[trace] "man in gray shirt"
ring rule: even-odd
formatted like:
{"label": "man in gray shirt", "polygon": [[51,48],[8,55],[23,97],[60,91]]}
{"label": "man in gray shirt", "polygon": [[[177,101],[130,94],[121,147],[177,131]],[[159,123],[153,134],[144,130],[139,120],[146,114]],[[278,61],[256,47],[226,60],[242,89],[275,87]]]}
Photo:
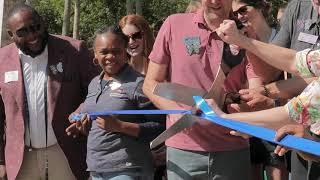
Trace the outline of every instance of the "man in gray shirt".
{"label": "man in gray shirt", "polygon": [[292,0],[288,5],[283,18],[283,23],[278,33],[274,39],[273,39],[272,43],[280,46],[293,49],[298,51],[306,49],[311,47],[315,42],[317,38],[320,33],[320,28],[319,24],[320,20],[318,11],[319,7],[317,4],[319,4],[318,0]]}
{"label": "man in gray shirt", "polygon": [[[298,51],[313,47],[315,43],[318,44],[318,37],[320,33],[320,26],[319,7],[320,3],[319,0],[292,0],[288,5],[284,15],[281,28],[277,35],[271,43],[284,47],[293,49]],[[296,153],[292,152],[291,159],[291,170],[292,180],[309,180],[320,179],[320,163],[308,162],[299,157]],[[320,137],[314,137],[315,141],[320,141]]]}

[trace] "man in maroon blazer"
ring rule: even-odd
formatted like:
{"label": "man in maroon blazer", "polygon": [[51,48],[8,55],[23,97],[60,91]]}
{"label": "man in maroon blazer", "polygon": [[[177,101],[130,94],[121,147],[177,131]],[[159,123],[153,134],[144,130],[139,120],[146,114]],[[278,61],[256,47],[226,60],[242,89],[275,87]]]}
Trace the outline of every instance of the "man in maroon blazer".
{"label": "man in maroon blazer", "polygon": [[41,17],[33,8],[26,5],[19,5],[14,8],[9,15],[7,23],[9,35],[15,42],[0,49],[0,162],[1,168],[0,172],[4,178],[13,179],[61,179],[87,179],[85,158],[86,150],[86,138],[81,138],[74,139],[65,133],[65,129],[69,126],[68,115],[76,109],[86,96],[88,84],[97,73],[93,65],[88,51],[81,42],[67,37],[49,35]]}

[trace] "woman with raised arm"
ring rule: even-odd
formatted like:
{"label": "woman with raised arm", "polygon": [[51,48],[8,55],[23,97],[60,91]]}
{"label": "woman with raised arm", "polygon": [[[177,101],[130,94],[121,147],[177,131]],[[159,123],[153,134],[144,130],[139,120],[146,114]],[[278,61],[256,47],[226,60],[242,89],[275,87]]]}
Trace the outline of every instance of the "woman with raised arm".
{"label": "woman with raised arm", "polygon": [[[248,50],[269,64],[278,68],[303,77],[319,77],[320,73],[320,50],[316,47],[298,52],[288,49],[265,43],[247,37],[243,35],[237,30],[235,22],[231,20],[225,20],[217,31],[217,33],[225,42],[235,44]],[[320,94],[320,80],[318,78],[311,83],[307,87],[300,95],[292,99],[284,106],[266,110],[248,113],[242,113],[228,114],[220,113],[221,116],[225,118],[232,119],[277,130],[278,129],[289,124],[292,126],[292,124],[301,124],[310,129],[313,134],[320,135],[320,100],[319,102]],[[219,113],[219,109],[215,108],[215,112]],[[284,132],[294,133],[288,130]]]}
{"label": "woman with raised arm", "polygon": [[[276,29],[272,27],[272,23],[269,19],[270,14],[271,10],[271,4],[264,0],[234,0],[232,6],[234,16],[245,26],[247,30],[246,34],[264,42],[271,42],[276,34]],[[284,163],[284,158],[276,155],[274,153],[275,146],[272,144],[261,140],[257,138],[250,138],[250,156],[252,166],[251,168],[252,176],[251,178],[255,180],[262,180],[264,176],[264,170],[266,171],[267,175],[270,179],[279,180],[283,179],[284,180],[288,179],[288,173],[286,167]],[[246,57],[252,66],[257,75],[259,75],[264,82],[262,83],[268,83],[272,81],[279,80],[280,74],[281,76],[281,71],[269,65],[262,61],[249,51],[246,52]],[[256,106],[252,109],[258,110],[267,109],[275,106],[272,99],[270,99],[267,104],[265,103],[261,107]],[[261,95],[267,95],[263,91]]]}

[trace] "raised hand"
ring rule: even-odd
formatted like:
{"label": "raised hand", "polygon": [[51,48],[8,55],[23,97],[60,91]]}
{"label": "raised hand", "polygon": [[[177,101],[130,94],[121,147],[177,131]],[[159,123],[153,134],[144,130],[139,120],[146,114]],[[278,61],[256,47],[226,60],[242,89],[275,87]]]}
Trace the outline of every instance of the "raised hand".
{"label": "raised hand", "polygon": [[235,44],[241,46],[241,43],[244,37],[245,37],[241,32],[239,29],[238,31],[235,21],[231,20],[224,20],[223,23],[220,24],[220,26],[216,31],[218,36],[224,41],[229,44]]}
{"label": "raised hand", "polygon": [[256,111],[259,110],[263,110],[273,108],[275,105],[274,100],[266,96],[262,95],[262,93],[254,89],[253,90],[247,89],[245,90],[243,90],[239,91],[241,99],[246,102],[247,105],[252,108],[252,110]]}
{"label": "raised hand", "polygon": [[[288,124],[290,125],[286,125],[277,130],[277,132],[275,138],[276,141],[280,141],[283,138],[288,134],[293,135],[299,137],[307,138],[311,138],[310,134],[307,131],[305,126],[298,124]],[[299,152],[298,153],[299,155],[306,160],[319,161],[320,159],[319,157],[307,153]],[[289,149],[289,148],[282,146],[278,145],[275,150],[274,152],[280,156],[283,156]]]}

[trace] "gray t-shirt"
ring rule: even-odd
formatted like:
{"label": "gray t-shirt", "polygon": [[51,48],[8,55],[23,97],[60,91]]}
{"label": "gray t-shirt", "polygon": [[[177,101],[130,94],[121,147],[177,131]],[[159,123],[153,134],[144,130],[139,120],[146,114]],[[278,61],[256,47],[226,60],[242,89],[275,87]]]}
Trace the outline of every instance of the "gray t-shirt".
{"label": "gray t-shirt", "polygon": [[[117,118],[123,121],[139,123],[140,129],[140,133],[138,138],[133,137],[120,133],[116,133],[108,132],[98,127],[95,121],[92,121],[92,126],[89,133],[87,147],[87,163],[89,171],[100,172],[120,172],[129,171],[140,172],[144,174],[151,174],[153,169],[151,151],[150,153],[149,142],[151,140],[159,134],[165,129],[165,115],[160,115],[147,116],[145,115],[122,115]],[[126,65],[117,76],[111,81],[105,81],[101,79],[102,75],[98,76],[92,80],[89,86],[87,98],[81,108],[81,112],[96,112],[110,110],[123,110],[146,109],[154,109],[154,107],[148,98],[142,93],[143,76],[137,72],[133,70],[130,66]]]}
{"label": "gray t-shirt", "polygon": [[309,48],[313,45],[312,44],[300,41],[298,39],[299,34],[302,32],[309,34],[318,36],[320,32],[319,24],[320,20],[318,13],[312,6],[311,0],[292,0],[288,5],[285,12],[283,16],[283,22],[281,27],[275,38],[273,39],[272,43],[280,46],[300,51]]}

